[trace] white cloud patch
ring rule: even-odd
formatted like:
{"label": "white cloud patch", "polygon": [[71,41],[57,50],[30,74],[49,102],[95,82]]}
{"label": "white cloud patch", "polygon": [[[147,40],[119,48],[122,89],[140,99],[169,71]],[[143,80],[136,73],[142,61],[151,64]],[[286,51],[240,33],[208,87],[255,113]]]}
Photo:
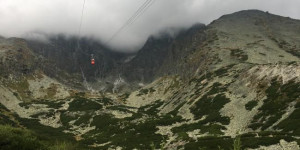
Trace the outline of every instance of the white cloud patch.
{"label": "white cloud patch", "polygon": [[[300,0],[209,0],[153,0],[155,1],[149,9],[132,24],[111,41],[108,45],[121,50],[134,50],[138,48],[145,42],[149,35],[154,34],[166,28],[181,28],[188,27],[199,22],[207,24],[225,14],[247,9],[257,9],[280,15],[298,19],[300,18]],[[0,35],[8,37],[16,36],[19,37],[28,37],[29,34],[35,38],[39,38],[36,33],[57,34],[62,33],[68,35],[77,35],[79,27],[83,0],[0,0]],[[81,32],[81,36],[90,36],[104,42],[108,40],[127,20],[146,0],[86,0],[86,2]]]}

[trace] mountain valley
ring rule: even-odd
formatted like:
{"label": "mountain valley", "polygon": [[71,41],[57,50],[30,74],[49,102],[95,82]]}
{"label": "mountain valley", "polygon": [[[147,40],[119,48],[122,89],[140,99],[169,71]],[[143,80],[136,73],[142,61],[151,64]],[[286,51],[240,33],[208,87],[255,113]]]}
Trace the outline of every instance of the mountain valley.
{"label": "mountain valley", "polygon": [[[298,150],[300,142],[300,21],[257,10],[245,10],[223,16],[208,25],[196,24],[188,29],[183,29],[174,35],[163,33],[151,36],[140,50],[135,53],[125,53],[114,51],[93,39],[85,38],[67,37],[60,35],[50,37],[48,42],[35,41],[18,38],[0,38],[0,138],[4,136],[2,132],[10,130],[17,133],[23,132],[28,137],[16,140],[21,144],[26,138],[39,140],[26,142],[39,147],[33,149],[60,149],[59,146],[50,146],[54,143],[64,145],[66,149],[212,149],[233,149]],[[14,145],[11,141],[1,139],[0,144],[0,149],[18,149],[18,144]],[[92,53],[95,58],[96,63],[93,67],[89,61]],[[24,145],[24,149],[32,149]]]}

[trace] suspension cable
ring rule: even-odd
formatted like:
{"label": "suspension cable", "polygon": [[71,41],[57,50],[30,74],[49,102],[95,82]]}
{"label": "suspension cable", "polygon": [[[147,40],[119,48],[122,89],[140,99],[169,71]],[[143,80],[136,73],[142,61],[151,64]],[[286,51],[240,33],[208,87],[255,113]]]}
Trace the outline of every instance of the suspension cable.
{"label": "suspension cable", "polygon": [[85,1],[87,0],[84,0],[83,4],[82,9],[81,15],[79,28],[78,33],[79,38],[80,37],[82,24],[83,20],[84,11],[85,5]]}
{"label": "suspension cable", "polygon": [[133,15],[118,29],[105,43],[106,44],[110,43],[112,40],[126,28],[133,24],[148,8],[152,5],[154,0],[146,0]]}

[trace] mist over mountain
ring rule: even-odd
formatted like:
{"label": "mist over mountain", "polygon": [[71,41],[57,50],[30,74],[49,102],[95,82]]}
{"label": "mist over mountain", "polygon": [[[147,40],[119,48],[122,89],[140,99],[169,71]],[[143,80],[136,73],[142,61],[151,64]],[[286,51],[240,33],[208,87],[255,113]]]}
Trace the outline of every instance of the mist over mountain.
{"label": "mist over mountain", "polygon": [[[145,1],[136,0],[122,1],[104,1],[86,0],[85,7],[83,13],[82,24],[81,20],[83,0],[60,0],[44,1],[28,0],[24,1],[16,0],[0,0],[0,35],[4,36],[7,38],[12,37],[45,39],[44,34],[49,35],[63,34],[69,36],[92,37],[98,41],[104,43],[108,41],[116,31],[122,27],[126,22]],[[113,40],[106,44],[114,49],[121,51],[136,51],[141,48],[150,35],[154,35],[167,28],[188,28],[198,22],[208,24],[214,20],[225,14],[229,14],[237,11],[256,8],[264,11],[268,11],[283,16],[299,19],[300,10],[297,8],[300,4],[299,0],[290,0],[286,1],[278,0],[267,1],[255,0],[248,1],[242,0],[232,0],[228,1],[216,0],[182,0],[169,0],[159,1],[155,0],[151,6],[132,23],[115,37]],[[79,36],[79,27],[81,25],[81,31]]]}

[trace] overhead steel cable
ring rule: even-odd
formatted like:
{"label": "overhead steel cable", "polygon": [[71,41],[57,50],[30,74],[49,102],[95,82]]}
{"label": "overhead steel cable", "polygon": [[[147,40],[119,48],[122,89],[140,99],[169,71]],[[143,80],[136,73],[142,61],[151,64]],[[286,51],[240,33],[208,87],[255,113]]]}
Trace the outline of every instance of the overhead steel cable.
{"label": "overhead steel cable", "polygon": [[139,9],[130,17],[132,18],[129,18],[121,28],[123,28],[129,24],[143,11],[149,4],[152,0],[147,0],[142,4],[144,5],[141,5]]}
{"label": "overhead steel cable", "polygon": [[84,0],[81,13],[80,23],[78,33],[79,38],[80,37],[82,24],[83,20],[84,10],[85,4],[85,0]]}
{"label": "overhead steel cable", "polygon": [[[84,13],[85,4],[86,0],[83,0],[83,3],[81,13],[80,22],[78,32],[77,46],[77,50],[78,49],[82,48],[80,46],[80,38],[82,25]],[[76,49],[75,50],[76,52]]]}
{"label": "overhead steel cable", "polygon": [[139,17],[152,5],[154,0],[146,0],[133,15],[125,22],[123,26],[122,26],[109,38],[105,44],[107,44],[113,40],[118,34],[122,32],[125,28],[134,23],[137,19]]}
{"label": "overhead steel cable", "polygon": [[131,24],[132,21],[135,20],[135,19],[149,4],[152,0],[146,0],[133,15],[123,24],[124,25],[120,27],[107,41],[106,44],[110,42],[112,40],[123,30],[130,24]]}
{"label": "overhead steel cable", "polygon": [[153,3],[156,1],[154,0],[150,0],[150,1],[149,5],[145,6],[147,7],[141,11],[142,12],[138,14],[135,18],[128,26],[129,26],[135,22],[138,18],[144,14],[149,7],[152,7],[150,6],[154,4]]}

